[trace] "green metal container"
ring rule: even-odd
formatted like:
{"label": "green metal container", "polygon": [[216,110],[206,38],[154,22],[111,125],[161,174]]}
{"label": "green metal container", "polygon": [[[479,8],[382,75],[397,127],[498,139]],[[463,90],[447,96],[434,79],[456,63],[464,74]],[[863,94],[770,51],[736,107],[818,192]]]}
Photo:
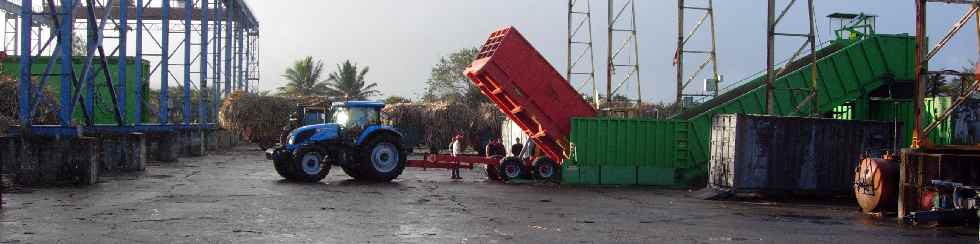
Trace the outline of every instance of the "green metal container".
{"label": "green metal container", "polygon": [[637,175],[636,166],[601,166],[599,170],[600,174],[599,180],[601,185],[637,185]]}
{"label": "green metal container", "polygon": [[687,123],[682,121],[666,121],[635,119],[607,118],[577,118],[572,120],[572,131],[570,139],[574,149],[573,158],[579,165],[594,166],[646,166],[666,168],[676,168],[691,167],[688,161]]}
{"label": "green metal container", "polygon": [[[707,179],[707,167],[710,156],[709,149],[712,118],[718,114],[765,114],[766,89],[764,85],[765,73],[725,91],[719,96],[676,116],[671,120],[574,119],[570,140],[573,145],[573,158],[582,166],[629,166],[676,169],[675,178],[677,184],[697,184]],[[887,80],[914,80],[914,37],[906,35],[889,35],[873,34],[864,39],[839,42],[817,51],[817,66],[819,82],[819,112],[826,113],[845,103],[863,99],[871,92],[883,86]],[[806,56],[801,63],[790,64],[791,71],[777,79],[773,103],[776,115],[797,115],[794,110],[809,95],[799,90],[809,89],[811,71],[813,67],[806,62],[810,59]],[[810,105],[804,105],[800,111],[811,111]]]}
{"label": "green metal container", "polygon": [[[106,79],[102,72],[96,72],[93,80],[96,90],[93,121],[97,124],[116,124],[109,88],[106,87]],[[135,109],[138,104],[135,100],[136,96],[135,75],[135,59],[127,58],[126,100],[125,111],[126,115],[124,119],[127,123],[133,123],[135,119]],[[20,71],[19,57],[13,56],[0,63],[0,75],[6,75],[17,77]],[[32,74],[43,74],[47,64],[51,61],[51,56],[35,57],[31,70]],[[107,57],[108,65],[107,69],[115,85],[120,81],[118,74],[118,57]],[[44,86],[55,94],[60,94],[61,88],[61,76],[50,76]],[[81,78],[84,67],[85,58],[74,58],[73,63],[76,75]],[[148,80],[150,71],[148,62],[143,60],[143,81]],[[82,107],[79,103],[75,109],[74,117],[79,120],[83,119]],[[144,81],[142,89],[144,95],[142,104],[148,101],[148,83]],[[51,65],[52,69],[51,74],[61,74],[59,62]],[[144,122],[150,115],[150,111],[144,110]],[[98,71],[101,66],[93,64],[94,70]],[[35,79],[39,81],[42,77],[36,76]],[[61,95],[57,95],[53,99],[59,99]]]}

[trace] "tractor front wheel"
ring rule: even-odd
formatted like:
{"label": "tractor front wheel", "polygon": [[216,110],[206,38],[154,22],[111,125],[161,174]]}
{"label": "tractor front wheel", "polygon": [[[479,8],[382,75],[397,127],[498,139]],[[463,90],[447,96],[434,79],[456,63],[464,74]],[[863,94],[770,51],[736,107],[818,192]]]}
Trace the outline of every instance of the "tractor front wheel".
{"label": "tractor front wheel", "polygon": [[295,180],[303,182],[317,182],[328,176],[331,165],[325,162],[325,154],[318,150],[302,148],[298,150],[293,159],[294,163],[292,166],[292,175]]}

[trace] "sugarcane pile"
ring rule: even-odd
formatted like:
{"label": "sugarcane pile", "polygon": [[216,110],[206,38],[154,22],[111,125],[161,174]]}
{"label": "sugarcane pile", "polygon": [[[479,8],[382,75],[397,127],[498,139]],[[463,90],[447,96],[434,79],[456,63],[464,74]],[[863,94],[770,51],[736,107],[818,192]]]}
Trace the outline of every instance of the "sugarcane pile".
{"label": "sugarcane pile", "polygon": [[[4,135],[9,127],[15,126],[18,122],[19,114],[19,83],[10,76],[0,76],[0,94],[5,94],[0,97],[0,135]],[[43,89],[43,96],[38,96],[37,99],[40,99],[34,112],[33,124],[58,124],[58,107],[55,93],[47,89]]]}
{"label": "sugarcane pile", "polygon": [[460,103],[437,102],[433,103],[404,103],[387,105],[384,111],[387,116],[387,124],[397,128],[405,134],[404,142],[410,146],[424,145],[430,148],[443,149],[451,142],[452,137],[458,134],[463,134],[467,145],[479,151],[489,138],[499,137],[500,126],[503,118],[502,114],[497,108],[490,104],[483,104],[475,109]]}
{"label": "sugarcane pile", "polygon": [[224,100],[219,111],[219,125],[223,128],[238,133],[246,142],[263,144],[277,141],[284,127],[288,125],[290,113],[296,111],[297,105],[305,106],[325,104],[329,106],[329,101],[322,98],[314,97],[294,98],[275,96],[267,96],[241,92],[235,92]]}

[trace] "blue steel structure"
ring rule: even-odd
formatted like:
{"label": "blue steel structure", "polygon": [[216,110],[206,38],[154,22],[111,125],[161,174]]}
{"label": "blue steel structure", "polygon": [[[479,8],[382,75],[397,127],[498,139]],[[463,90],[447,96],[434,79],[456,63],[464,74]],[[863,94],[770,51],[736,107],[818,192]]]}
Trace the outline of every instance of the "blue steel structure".
{"label": "blue steel structure", "polygon": [[[258,77],[258,49],[259,23],[243,0],[134,0],[83,0],[26,0],[14,1],[0,0],[0,8],[19,18],[16,38],[4,37],[16,41],[20,58],[19,91],[19,112],[20,130],[11,132],[24,134],[68,137],[78,136],[85,132],[99,133],[168,132],[183,129],[215,128],[219,104],[223,97],[235,91],[252,92]],[[32,120],[38,102],[44,97],[40,90],[51,77],[60,77],[59,125],[33,125]],[[146,96],[142,88],[154,83],[153,77],[158,77],[154,88],[160,88],[157,99],[159,106],[155,121],[143,121],[149,111],[144,111]],[[98,74],[104,76],[112,104],[97,104],[95,78]],[[112,125],[96,125],[91,121],[96,108],[111,110],[117,122]],[[84,22],[86,34],[84,55],[72,48],[78,22]],[[118,57],[118,70],[109,70],[108,57]],[[181,121],[173,121],[175,115],[170,109],[179,102]],[[179,101],[170,92],[171,85],[177,85],[181,92]],[[127,70],[128,62],[135,59],[135,74],[130,77]],[[78,102],[81,106],[82,122],[73,119]],[[34,73],[30,67],[41,64],[46,68],[42,74]],[[127,101],[136,104],[132,116],[127,116]],[[50,29],[50,34],[45,41],[37,27]],[[80,71],[73,65],[77,57],[85,61]],[[142,63],[144,59],[149,59],[151,70],[144,70]],[[39,63],[43,54],[52,56],[47,63]],[[134,97],[126,97],[126,90],[135,90]],[[130,32],[135,32],[135,43],[130,43]],[[134,51],[135,58],[129,58],[130,51]],[[199,100],[195,105],[192,100],[195,95]],[[54,65],[60,68],[57,74],[53,70]],[[172,18],[182,22],[172,23]],[[130,83],[125,79],[137,79]],[[137,87],[126,87],[132,83]]]}

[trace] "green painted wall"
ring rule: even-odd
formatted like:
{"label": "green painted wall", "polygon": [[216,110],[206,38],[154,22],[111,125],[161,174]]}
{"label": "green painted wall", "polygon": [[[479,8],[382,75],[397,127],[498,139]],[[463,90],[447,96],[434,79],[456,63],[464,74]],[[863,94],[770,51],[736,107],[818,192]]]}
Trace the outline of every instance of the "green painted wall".
{"label": "green painted wall", "polygon": [[[106,79],[102,72],[98,72],[93,80],[96,88],[94,112],[94,123],[99,124],[116,124],[109,90],[106,84]],[[135,58],[127,58],[126,100],[125,123],[133,123],[135,119],[136,99],[135,74]],[[0,74],[18,77],[20,70],[19,57],[13,56],[0,63]],[[34,60],[34,65],[31,67],[35,82],[40,82],[43,73],[52,57],[39,57]],[[47,81],[45,87],[55,94],[61,94],[61,76],[50,76]],[[108,71],[114,83],[119,82],[118,71],[118,58],[108,58]],[[76,75],[81,78],[85,59],[76,57],[73,61]],[[80,122],[84,120],[81,105],[77,103],[73,117]],[[143,69],[143,81],[148,80],[149,74],[149,61],[142,61]],[[60,63],[53,63],[51,74],[62,74]],[[146,96],[148,87],[144,81],[143,94],[143,103],[148,100]],[[151,116],[149,112],[144,108],[144,121]],[[55,100],[60,99],[60,95],[56,95]],[[93,65],[98,69],[99,65]],[[82,91],[84,96],[86,91]]]}

